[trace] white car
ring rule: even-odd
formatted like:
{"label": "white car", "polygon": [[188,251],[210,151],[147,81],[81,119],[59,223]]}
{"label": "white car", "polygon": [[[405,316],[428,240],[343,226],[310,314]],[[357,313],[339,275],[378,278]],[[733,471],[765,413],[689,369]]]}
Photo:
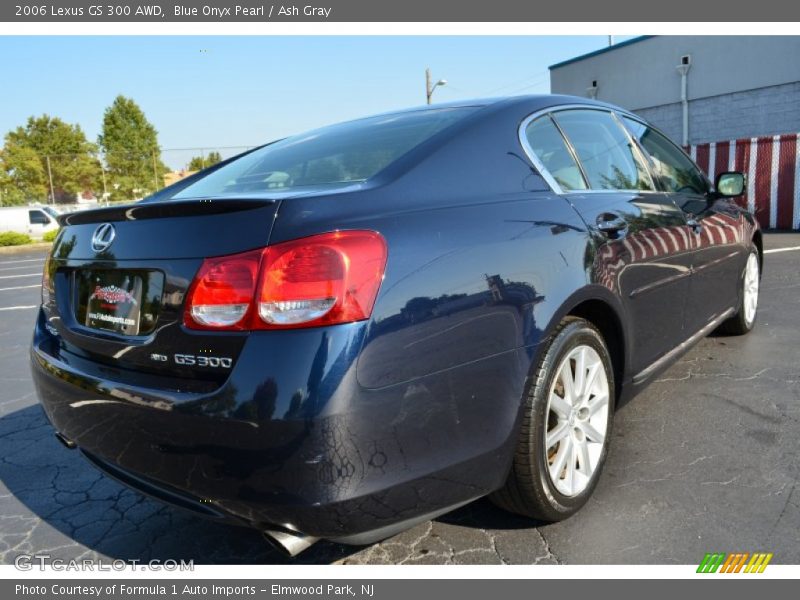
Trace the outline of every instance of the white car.
{"label": "white car", "polygon": [[34,238],[41,238],[45,232],[59,228],[57,218],[58,214],[56,210],[47,206],[17,206],[0,208],[0,232],[10,231],[28,234]]}

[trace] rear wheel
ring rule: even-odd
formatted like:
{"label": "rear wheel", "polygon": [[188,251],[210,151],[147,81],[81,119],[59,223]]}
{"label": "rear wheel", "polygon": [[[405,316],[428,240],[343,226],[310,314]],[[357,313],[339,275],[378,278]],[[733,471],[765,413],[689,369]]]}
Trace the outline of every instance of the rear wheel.
{"label": "rear wheel", "polygon": [[558,521],[571,516],[585,504],[595,487],[607,454],[614,403],[614,380],[611,359],[601,334],[593,325],[582,319],[570,317],[559,325],[537,369],[535,383],[526,399],[521,432],[511,471],[504,487],[492,496],[492,500],[501,507],[512,512],[548,521]]}
{"label": "rear wheel", "polygon": [[752,246],[741,277],[741,285],[739,302],[736,314],[720,326],[720,332],[732,335],[742,335],[750,332],[754,328],[757,312],[760,287],[760,264],[758,250]]}

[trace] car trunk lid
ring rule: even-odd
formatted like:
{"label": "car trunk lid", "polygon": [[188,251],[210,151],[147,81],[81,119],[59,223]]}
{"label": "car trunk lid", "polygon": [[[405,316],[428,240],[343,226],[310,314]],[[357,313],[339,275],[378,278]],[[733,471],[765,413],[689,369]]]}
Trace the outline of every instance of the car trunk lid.
{"label": "car trunk lid", "polygon": [[203,200],[145,203],[74,213],[60,217],[62,229],[54,244],[44,275],[43,303],[49,332],[59,339],[60,352],[93,362],[106,377],[112,374],[115,379],[137,381],[149,375],[172,378],[174,385],[162,380],[159,385],[177,389],[219,385],[226,379],[248,334],[190,331],[182,325],[185,296],[204,258],[241,252],[267,246],[279,203],[270,199]]}

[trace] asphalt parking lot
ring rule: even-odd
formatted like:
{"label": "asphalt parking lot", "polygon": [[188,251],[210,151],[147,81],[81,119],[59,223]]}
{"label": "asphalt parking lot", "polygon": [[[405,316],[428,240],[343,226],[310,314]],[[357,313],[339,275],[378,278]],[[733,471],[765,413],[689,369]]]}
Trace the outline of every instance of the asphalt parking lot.
{"label": "asphalt parking lot", "polygon": [[[767,234],[766,250],[794,249],[766,254],[757,329],[746,337],[709,336],[642,394],[617,411],[609,460],[594,497],[580,513],[564,523],[545,525],[507,515],[483,500],[373,546],[359,549],[321,542],[295,560],[302,563],[588,563],[611,564],[652,563],[698,563],[706,552],[773,551],[775,563],[800,563],[800,502],[798,453],[800,429],[800,234]],[[197,563],[268,563],[287,562],[254,531],[211,523],[145,498],[105,477],[55,440],[35,398],[28,368],[28,343],[38,301],[43,252],[0,254],[0,563],[9,564],[20,553],[45,553],[54,558],[193,559]]]}

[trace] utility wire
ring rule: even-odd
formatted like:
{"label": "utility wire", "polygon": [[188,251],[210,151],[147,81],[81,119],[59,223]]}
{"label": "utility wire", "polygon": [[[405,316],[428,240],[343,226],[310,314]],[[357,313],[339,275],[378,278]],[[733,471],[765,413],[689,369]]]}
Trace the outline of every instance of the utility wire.
{"label": "utility wire", "polygon": [[549,71],[544,71],[522,79],[517,80],[507,84],[494,88],[482,93],[486,95],[495,93],[520,84],[528,82],[535,79],[537,80],[541,80],[549,76]]}

